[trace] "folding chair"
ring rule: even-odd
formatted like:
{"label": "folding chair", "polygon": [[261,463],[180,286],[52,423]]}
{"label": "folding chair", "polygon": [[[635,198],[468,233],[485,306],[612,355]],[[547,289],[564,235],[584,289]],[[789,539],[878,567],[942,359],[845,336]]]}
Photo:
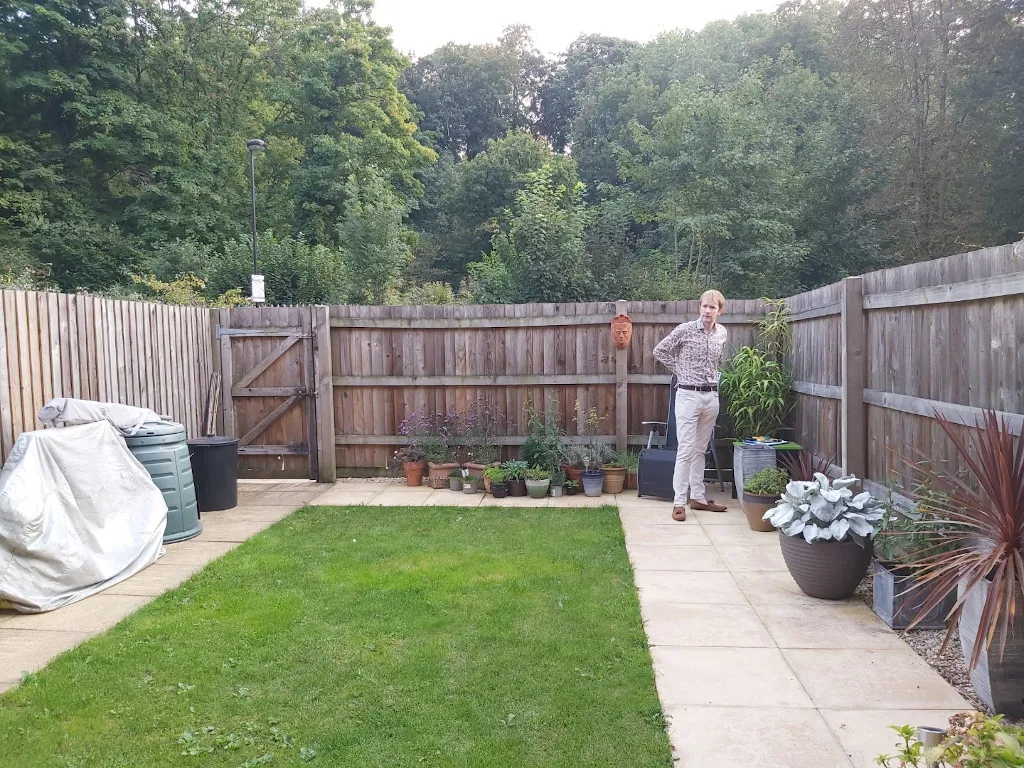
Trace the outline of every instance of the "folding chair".
{"label": "folding chair", "polygon": [[[670,393],[666,421],[645,421],[641,423],[649,429],[647,447],[640,452],[638,471],[638,496],[649,496],[674,499],[673,479],[678,442],[675,415],[675,401],[677,389],[677,378],[673,376],[670,383]],[[713,477],[719,484],[720,490],[724,492],[724,486],[713,433],[705,453],[705,479],[708,479],[709,470],[713,471]],[[658,446],[654,445],[656,438],[662,443]],[[664,428],[664,436],[662,440],[660,428]]]}

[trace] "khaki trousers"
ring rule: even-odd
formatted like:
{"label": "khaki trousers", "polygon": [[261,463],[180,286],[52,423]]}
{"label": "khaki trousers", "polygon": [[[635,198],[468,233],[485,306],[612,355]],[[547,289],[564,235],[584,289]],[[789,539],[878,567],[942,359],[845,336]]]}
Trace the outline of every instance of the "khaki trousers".
{"label": "khaki trousers", "polygon": [[679,388],[676,393],[675,412],[678,443],[673,480],[674,506],[684,506],[689,499],[705,500],[704,474],[705,470],[705,453],[711,439],[719,411],[718,392],[700,392]]}

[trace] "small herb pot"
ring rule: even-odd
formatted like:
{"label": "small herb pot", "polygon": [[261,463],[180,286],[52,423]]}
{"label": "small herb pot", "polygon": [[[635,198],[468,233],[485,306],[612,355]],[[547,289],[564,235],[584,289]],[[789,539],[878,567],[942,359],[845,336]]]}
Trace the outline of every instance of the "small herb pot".
{"label": "small herb pot", "polygon": [[497,483],[491,482],[490,491],[494,498],[500,499],[501,498],[505,498],[508,494],[509,488],[507,483]]}
{"label": "small herb pot", "polygon": [[550,493],[552,497],[561,497],[563,494],[563,485],[554,485],[550,487]]}
{"label": "small herb pot", "polygon": [[452,491],[459,491],[463,490],[463,482],[461,477],[455,477],[451,476],[448,478],[449,482],[449,486]]}
{"label": "small herb pot", "polygon": [[508,485],[509,489],[508,494],[511,497],[525,497],[527,493],[525,480],[509,480]]}

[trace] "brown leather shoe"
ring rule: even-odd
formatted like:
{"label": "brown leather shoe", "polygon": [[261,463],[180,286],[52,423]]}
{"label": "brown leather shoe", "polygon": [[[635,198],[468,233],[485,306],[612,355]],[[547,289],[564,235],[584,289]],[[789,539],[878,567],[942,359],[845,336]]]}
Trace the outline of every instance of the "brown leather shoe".
{"label": "brown leather shoe", "polygon": [[691,509],[696,510],[718,512],[727,512],[727,507],[723,505],[714,503],[714,500],[701,501],[690,498],[689,505]]}
{"label": "brown leather shoe", "polygon": [[674,506],[672,513],[672,519],[681,522],[686,520],[686,510],[685,506]]}

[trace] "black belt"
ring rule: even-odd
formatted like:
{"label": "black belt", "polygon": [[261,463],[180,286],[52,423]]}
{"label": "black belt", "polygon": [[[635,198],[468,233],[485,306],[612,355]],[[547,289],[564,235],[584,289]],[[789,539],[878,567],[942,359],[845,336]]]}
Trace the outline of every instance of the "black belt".
{"label": "black belt", "polygon": [[681,389],[692,391],[707,392],[718,392],[718,384],[698,385],[689,385],[681,384],[677,386]]}

